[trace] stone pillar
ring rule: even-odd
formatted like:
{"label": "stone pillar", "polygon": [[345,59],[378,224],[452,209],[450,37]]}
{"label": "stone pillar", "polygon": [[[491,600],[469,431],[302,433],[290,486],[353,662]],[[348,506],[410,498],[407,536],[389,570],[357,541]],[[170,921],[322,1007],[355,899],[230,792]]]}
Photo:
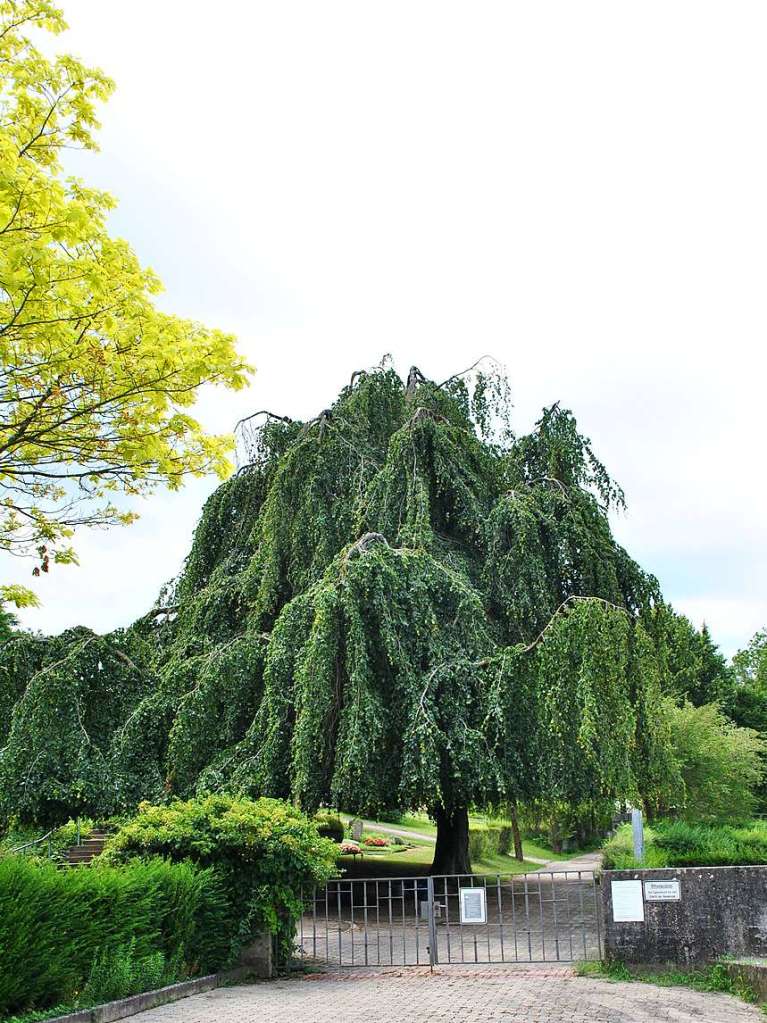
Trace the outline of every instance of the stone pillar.
{"label": "stone pillar", "polygon": [[272,961],[272,936],[268,933],[263,933],[256,936],[254,940],[240,951],[239,964],[247,969],[256,977],[260,979],[268,979],[272,977],[273,966]]}

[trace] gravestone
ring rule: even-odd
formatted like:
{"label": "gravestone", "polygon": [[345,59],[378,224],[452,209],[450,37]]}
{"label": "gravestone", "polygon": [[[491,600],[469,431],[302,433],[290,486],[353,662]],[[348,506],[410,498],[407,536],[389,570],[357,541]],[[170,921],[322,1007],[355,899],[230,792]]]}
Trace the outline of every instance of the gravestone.
{"label": "gravestone", "polygon": [[363,821],[357,818],[352,820],[350,823],[350,828],[351,838],[358,843],[362,838],[363,826]]}

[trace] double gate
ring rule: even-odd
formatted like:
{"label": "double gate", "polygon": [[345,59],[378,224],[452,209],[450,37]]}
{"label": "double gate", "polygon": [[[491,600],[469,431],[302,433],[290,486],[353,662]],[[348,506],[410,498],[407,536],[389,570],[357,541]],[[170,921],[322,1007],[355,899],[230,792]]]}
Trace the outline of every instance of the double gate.
{"label": "double gate", "polygon": [[506,875],[462,875],[368,879],[339,879],[305,893],[305,911],[297,926],[296,955],[301,964],[316,969],[377,966],[432,966],[442,964],[568,962],[601,958],[600,899],[592,872],[586,870]]}

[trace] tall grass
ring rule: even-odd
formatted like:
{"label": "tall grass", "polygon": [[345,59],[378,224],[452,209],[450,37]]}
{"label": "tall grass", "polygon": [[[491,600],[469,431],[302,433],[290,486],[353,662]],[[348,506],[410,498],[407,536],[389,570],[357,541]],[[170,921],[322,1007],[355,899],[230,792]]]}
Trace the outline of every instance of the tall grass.
{"label": "tall grass", "polygon": [[59,1004],[75,1004],[103,989],[108,963],[123,971],[129,988],[135,985],[138,974],[168,976],[170,968],[178,976],[210,971],[225,963],[231,943],[229,902],[214,872],[186,863],[174,864],[158,859],[117,867],[95,866],[61,871],[51,864],[14,856],[0,861],[0,1015]]}

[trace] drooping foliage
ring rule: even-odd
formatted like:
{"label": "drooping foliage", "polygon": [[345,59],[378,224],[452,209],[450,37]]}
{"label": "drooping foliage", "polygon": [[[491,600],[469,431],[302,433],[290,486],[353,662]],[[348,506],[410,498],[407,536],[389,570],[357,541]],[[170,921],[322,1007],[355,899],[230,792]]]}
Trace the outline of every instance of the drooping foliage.
{"label": "drooping foliage", "polygon": [[6,726],[5,748],[0,756],[0,789],[5,806],[25,817],[45,824],[57,823],[77,813],[105,814],[113,811],[115,799],[115,779],[110,763],[110,749],[115,733],[149,689],[149,677],[131,656],[136,648],[142,652],[135,635],[116,633],[104,638],[80,627],[48,641],[22,635],[7,644],[4,686],[21,692]]}
{"label": "drooping foliage", "polygon": [[662,641],[667,631],[658,586],[613,539],[607,513],[624,499],[566,409],[549,407],[530,434],[516,438],[510,431],[508,390],[502,375],[478,369],[437,385],[413,370],[404,382],[387,364],[354,377],[331,407],[305,424],[263,412],[240,428],[247,463],[209,499],[183,572],[154,610],[120,636],[141,671],[128,685],[125,661],[100,658],[116,690],[100,692],[109,724],[86,740],[76,711],[53,712],[68,677],[88,677],[73,639],[60,641],[67,665],[48,676],[32,656],[23,671],[1,656],[18,697],[0,767],[11,783],[4,811],[38,818],[44,806],[26,783],[27,771],[53,742],[63,776],[61,801],[74,800],[81,764],[90,765],[83,809],[130,808],[139,800],[225,791],[288,797],[310,810],[327,803],[372,813],[385,807],[427,806],[452,812],[470,805],[548,797],[582,803],[647,795],[662,773],[667,737],[655,714],[668,675]]}

